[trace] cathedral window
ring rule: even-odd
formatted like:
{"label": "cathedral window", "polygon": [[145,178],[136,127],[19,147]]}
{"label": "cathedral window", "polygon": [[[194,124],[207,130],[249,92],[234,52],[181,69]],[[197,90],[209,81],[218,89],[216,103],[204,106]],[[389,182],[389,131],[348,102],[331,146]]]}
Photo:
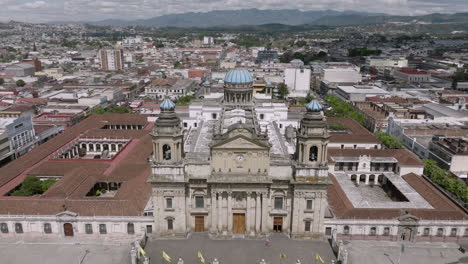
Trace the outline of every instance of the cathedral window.
{"label": "cathedral window", "polygon": [[318,157],[318,150],[317,146],[313,146],[310,148],[309,155],[309,161],[317,161]]}
{"label": "cathedral window", "polygon": [[310,199],[306,201],[306,209],[308,210],[312,210],[313,208],[313,201],[314,200]]}
{"label": "cathedral window", "polygon": [[429,236],[430,234],[430,228],[425,228],[424,227],[423,236]]}
{"label": "cathedral window", "polygon": [[167,229],[169,230],[173,230],[173,219],[167,219]]}
{"label": "cathedral window", "polygon": [[437,231],[437,235],[438,237],[442,237],[444,234],[444,229],[442,228],[438,228]]}
{"label": "cathedral window", "polygon": [[127,233],[130,234],[134,234],[135,232],[134,228],[134,224],[132,223],[128,223],[127,226]]}
{"label": "cathedral window", "polygon": [[166,160],[171,160],[171,147],[169,145],[165,144],[164,146],[163,144],[163,159]]}
{"label": "cathedral window", "polygon": [[172,209],[173,207],[173,202],[172,198],[166,198],[166,209]]}
{"label": "cathedral window", "polygon": [[23,233],[23,228],[21,223],[15,223],[15,232],[18,233]]}
{"label": "cathedral window", "polygon": [[264,118],[264,114],[260,114],[260,119],[263,120]]}
{"label": "cathedral window", "polygon": [[195,199],[195,204],[196,208],[204,208],[204,197],[202,196],[196,196]]}
{"label": "cathedral window", "polygon": [[450,236],[455,237],[457,234],[457,228],[452,228],[451,231]]}
{"label": "cathedral window", "polygon": [[385,236],[389,236],[390,234],[390,228],[389,227],[385,227],[384,230],[383,235]]}
{"label": "cathedral window", "polygon": [[45,223],[44,226],[44,233],[48,234],[52,233],[51,223],[50,225],[50,223]]}
{"label": "cathedral window", "polygon": [[107,229],[106,224],[99,224],[99,230],[100,234],[107,234]]}
{"label": "cathedral window", "polygon": [[310,232],[311,226],[311,221],[305,221],[305,232]]}
{"label": "cathedral window", "polygon": [[277,209],[283,209],[283,197],[275,197],[274,200],[274,208]]}
{"label": "cathedral window", "polygon": [[146,232],[148,233],[152,233],[152,227],[154,226],[150,225],[146,225]]}
{"label": "cathedral window", "polygon": [[9,231],[8,232],[8,227],[7,223],[0,223],[0,229],[1,233],[8,233]]}
{"label": "cathedral window", "polygon": [[93,232],[92,224],[85,224],[85,230],[86,234],[92,234]]}
{"label": "cathedral window", "polygon": [[348,235],[350,232],[350,227],[348,226],[344,226],[343,230],[343,234]]}

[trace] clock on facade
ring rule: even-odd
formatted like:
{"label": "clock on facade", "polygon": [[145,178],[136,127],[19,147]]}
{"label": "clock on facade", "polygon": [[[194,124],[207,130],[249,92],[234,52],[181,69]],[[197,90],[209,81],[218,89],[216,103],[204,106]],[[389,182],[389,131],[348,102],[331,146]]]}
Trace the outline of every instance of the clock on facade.
{"label": "clock on facade", "polygon": [[240,155],[236,156],[236,161],[239,162],[243,162],[244,160],[244,156],[243,155]]}

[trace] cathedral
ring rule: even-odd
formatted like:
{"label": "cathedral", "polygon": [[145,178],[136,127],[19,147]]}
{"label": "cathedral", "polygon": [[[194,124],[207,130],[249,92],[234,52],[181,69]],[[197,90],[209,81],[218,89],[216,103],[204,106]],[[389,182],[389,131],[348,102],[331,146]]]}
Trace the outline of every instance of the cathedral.
{"label": "cathedral", "polygon": [[273,103],[265,98],[257,98],[253,93],[253,78],[247,70],[230,70],[224,79],[224,94],[215,98],[209,98],[190,106],[190,116],[181,118],[175,114],[175,103],[166,98],[160,106],[161,112],[151,133],[153,149],[151,160],[152,173],[148,180],[152,187],[155,223],[154,233],[162,237],[184,237],[193,232],[208,232],[212,238],[235,237],[256,237],[273,232],[284,233],[296,238],[314,237],[318,238],[323,236],[325,214],[327,210],[327,190],[330,180],[328,176],[327,149],[329,138],[326,121],[320,103],[314,99],[306,106],[307,111],[296,129],[285,127],[289,119],[279,109],[287,109],[284,104]]}

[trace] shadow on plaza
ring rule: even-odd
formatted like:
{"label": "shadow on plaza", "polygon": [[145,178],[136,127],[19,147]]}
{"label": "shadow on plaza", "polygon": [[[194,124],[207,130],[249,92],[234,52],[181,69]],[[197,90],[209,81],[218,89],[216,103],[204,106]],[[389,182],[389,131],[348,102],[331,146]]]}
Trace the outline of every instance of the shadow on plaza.
{"label": "shadow on plaza", "polygon": [[[197,233],[191,235],[188,239],[170,240],[149,240],[145,248],[146,253],[150,258],[150,263],[155,263],[162,264],[168,262],[162,258],[162,251],[166,252],[171,258],[173,263],[177,263],[178,258],[182,258],[185,264],[190,264],[201,263],[196,253],[201,252],[207,263],[211,263],[214,258],[217,258],[220,264],[249,264],[259,263],[260,259],[265,259],[266,263],[271,264],[280,264],[295,263],[298,259],[304,264],[308,263],[315,264],[315,256],[317,253],[328,263],[335,258],[331,248],[328,242],[319,240],[291,240],[287,236],[280,234],[271,235],[269,245],[265,245],[265,240],[242,239],[214,240],[210,239],[206,233]],[[286,258],[280,261],[279,257],[281,253],[285,254]]]}

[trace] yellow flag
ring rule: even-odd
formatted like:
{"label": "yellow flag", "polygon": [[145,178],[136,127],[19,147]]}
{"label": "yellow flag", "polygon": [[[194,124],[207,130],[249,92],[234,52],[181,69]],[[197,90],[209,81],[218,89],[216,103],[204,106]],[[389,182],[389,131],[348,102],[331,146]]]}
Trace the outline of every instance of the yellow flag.
{"label": "yellow flag", "polygon": [[316,260],[319,260],[322,264],[325,263],[324,261],[318,253],[316,255]]}
{"label": "yellow flag", "polygon": [[286,257],[287,256],[283,253],[280,253],[279,258],[281,259],[285,259]]}
{"label": "yellow flag", "polygon": [[201,263],[205,263],[205,260],[201,252],[199,250],[198,252],[198,258],[200,259]]}
{"label": "yellow flag", "polygon": [[162,252],[162,256],[166,261],[171,262],[171,257],[168,255],[163,251]]}
{"label": "yellow flag", "polygon": [[140,253],[142,255],[146,257],[146,253],[141,246],[142,245],[138,245],[138,250]]}

